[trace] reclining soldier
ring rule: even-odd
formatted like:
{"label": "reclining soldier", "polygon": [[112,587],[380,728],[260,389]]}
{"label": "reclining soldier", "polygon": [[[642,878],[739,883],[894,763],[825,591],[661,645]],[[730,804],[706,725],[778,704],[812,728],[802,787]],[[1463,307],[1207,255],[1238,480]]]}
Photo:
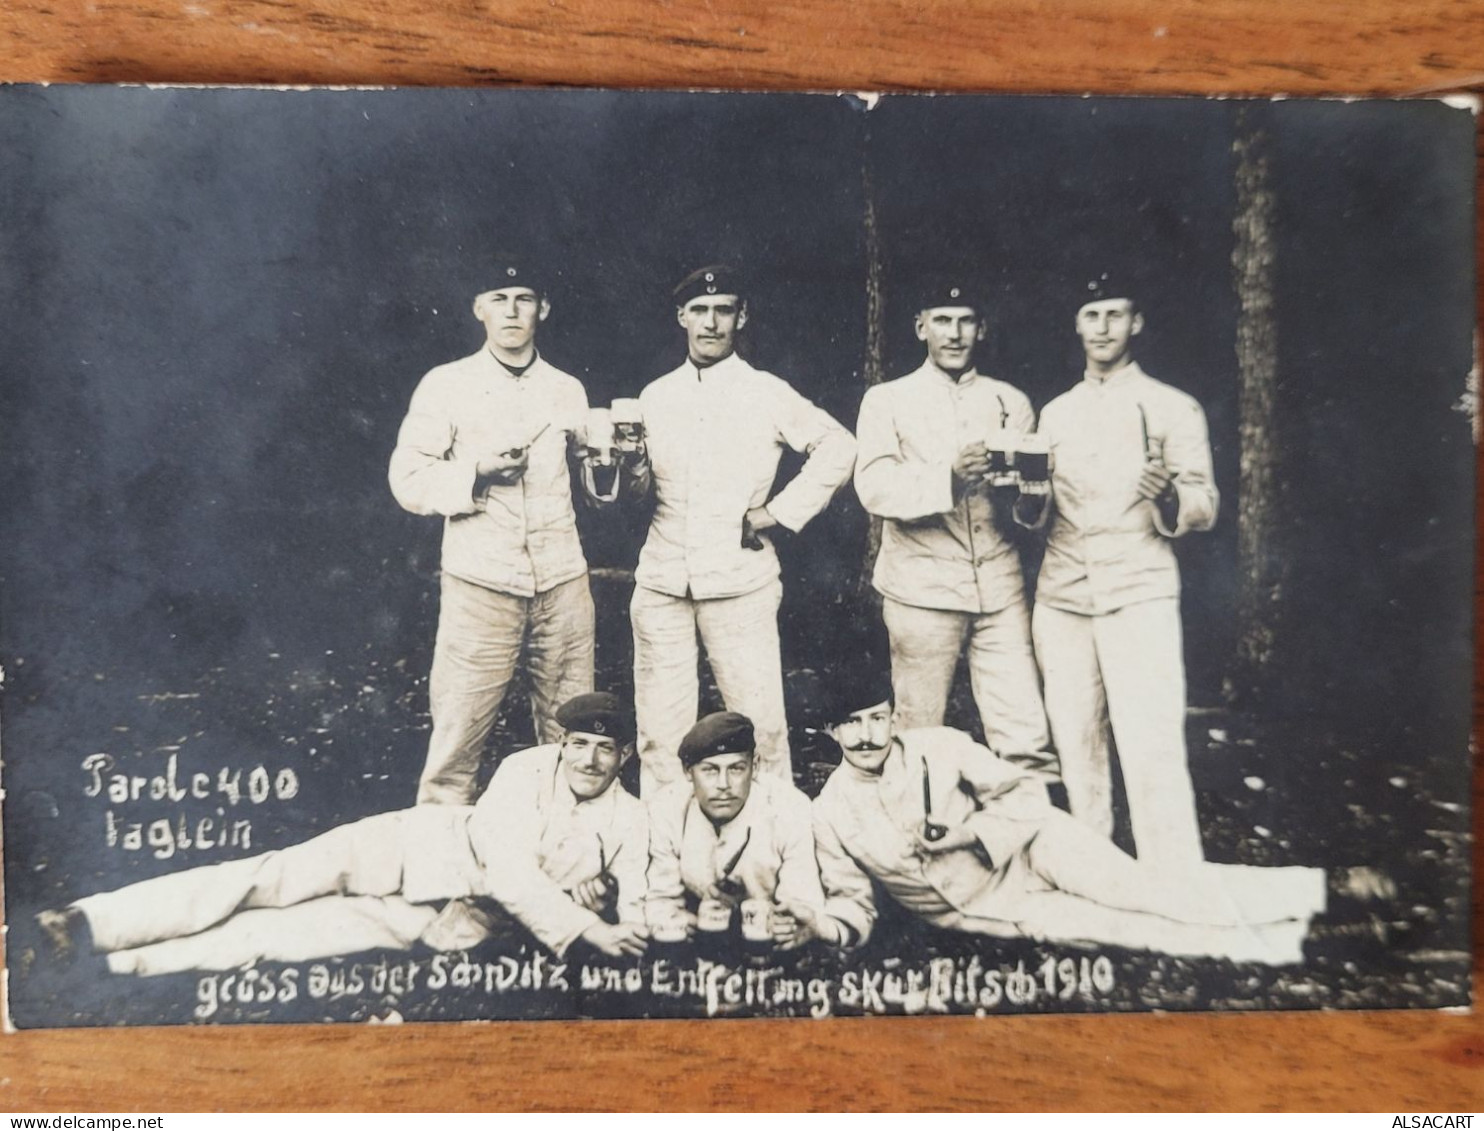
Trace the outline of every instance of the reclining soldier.
{"label": "reclining soldier", "polygon": [[903,907],[934,926],[971,933],[1072,943],[1097,943],[1183,955],[1280,964],[1300,961],[1312,918],[1325,911],[1334,896],[1357,902],[1396,894],[1390,879],[1370,868],[1337,869],[1327,882],[1324,869],[1196,863],[1178,869],[1133,858],[1092,829],[1049,803],[1043,779],[993,754],[961,732],[943,727],[895,730],[889,680],[870,670],[838,687],[827,721],[844,758],[814,802],[816,844],[830,918],[843,925],[848,942],[864,942],[877,919],[873,880]]}
{"label": "reclining soldier", "polygon": [[632,752],[633,724],[629,713],[612,694],[588,693],[568,700],[554,715],[565,731],[561,740],[507,756],[482,797],[474,806],[423,806],[364,818],[283,850],[165,875],[77,900],[64,909],[41,912],[36,921],[44,948],[61,961],[89,951],[104,954],[110,972],[155,975],[194,969],[231,969],[262,960],[301,961],[379,948],[405,951],[420,942],[441,951],[473,946],[485,939],[498,915],[490,900],[560,957],[579,940],[610,956],[642,954],[647,940],[643,914],[648,834],[645,808],[616,781],[621,764]]}

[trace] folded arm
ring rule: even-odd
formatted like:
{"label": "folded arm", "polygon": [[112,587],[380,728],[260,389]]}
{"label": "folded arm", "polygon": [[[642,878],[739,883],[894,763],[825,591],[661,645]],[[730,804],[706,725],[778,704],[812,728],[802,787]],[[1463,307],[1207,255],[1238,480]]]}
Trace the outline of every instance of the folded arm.
{"label": "folded arm", "polygon": [[833,496],[850,478],[856,459],[856,442],[849,432],[826,413],[781,381],[775,409],[779,438],[795,451],[808,454],[805,462],[793,479],[767,503],[767,510],[778,524],[796,533],[827,506]]}

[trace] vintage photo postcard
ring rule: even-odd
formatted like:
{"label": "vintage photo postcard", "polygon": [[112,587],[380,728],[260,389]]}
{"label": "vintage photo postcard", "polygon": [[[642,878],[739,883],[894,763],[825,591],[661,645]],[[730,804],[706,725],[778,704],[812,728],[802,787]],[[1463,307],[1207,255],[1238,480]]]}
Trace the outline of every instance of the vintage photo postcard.
{"label": "vintage photo postcard", "polygon": [[527,1018],[841,1016],[1467,1006],[1470,998],[1470,766],[1475,450],[1474,110],[1470,103],[436,90],[289,90],[20,87],[0,88],[0,454],[5,482],[0,562],[6,1019],[16,1027]]}

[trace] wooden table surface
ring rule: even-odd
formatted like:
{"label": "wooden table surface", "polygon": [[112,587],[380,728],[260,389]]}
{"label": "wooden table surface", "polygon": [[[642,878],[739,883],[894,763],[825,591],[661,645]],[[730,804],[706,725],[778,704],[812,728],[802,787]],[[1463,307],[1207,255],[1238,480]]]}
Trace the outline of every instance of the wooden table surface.
{"label": "wooden table surface", "polygon": [[[1484,89],[1484,2],[1477,0],[1002,0],[997,4],[915,0],[828,0],[743,4],[728,0],[321,0],[292,5],[279,0],[5,0],[0,6],[0,81],[582,86],[1143,93],[1423,94]],[[1484,1108],[1484,1027],[1476,1016],[1398,1012],[1359,1014],[1232,1015],[694,1023],[664,1022],[42,1032],[0,1036],[0,1111],[601,1109],[606,1108],[1103,1110],[1108,1109],[1472,1111]]]}

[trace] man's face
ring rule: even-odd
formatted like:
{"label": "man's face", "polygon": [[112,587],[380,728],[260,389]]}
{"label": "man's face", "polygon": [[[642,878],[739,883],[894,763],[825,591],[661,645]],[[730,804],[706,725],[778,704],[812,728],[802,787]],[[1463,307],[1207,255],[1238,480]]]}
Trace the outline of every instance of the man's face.
{"label": "man's face", "polygon": [[930,360],[943,371],[952,374],[963,372],[971,366],[975,346],[985,336],[985,327],[975,308],[963,306],[959,307],[933,307],[918,313],[915,324],[917,338],[926,344]]}
{"label": "man's face", "polygon": [[698,295],[677,309],[677,320],[687,333],[689,356],[694,362],[704,365],[722,360],[734,351],[736,334],[746,323],[747,313],[745,304],[738,295]]}
{"label": "man's face", "polygon": [[689,773],[697,801],[704,814],[716,824],[723,824],[737,815],[747,800],[753,780],[754,756],[749,754],[722,754],[703,759],[690,768]]}
{"label": "man's face", "polygon": [[473,309],[476,316],[486,329],[489,342],[503,350],[518,352],[525,350],[533,341],[538,323],[546,318],[549,312],[549,303],[529,287],[510,287],[482,293],[474,299]]}
{"label": "man's face", "polygon": [[840,747],[847,762],[862,772],[874,774],[880,773],[890,747],[893,736],[892,708],[890,702],[884,702],[853,713],[847,719],[831,728],[831,735]]}
{"label": "man's face", "polygon": [[571,730],[563,739],[561,757],[562,765],[569,787],[578,800],[588,800],[599,796],[610,787],[617,776],[623,760],[623,749],[612,737]]}
{"label": "man's face", "polygon": [[1142,330],[1143,316],[1136,312],[1132,300],[1123,298],[1094,301],[1079,308],[1076,318],[1076,331],[1081,340],[1087,360],[1096,368],[1109,370],[1120,367],[1131,355],[1132,338]]}

